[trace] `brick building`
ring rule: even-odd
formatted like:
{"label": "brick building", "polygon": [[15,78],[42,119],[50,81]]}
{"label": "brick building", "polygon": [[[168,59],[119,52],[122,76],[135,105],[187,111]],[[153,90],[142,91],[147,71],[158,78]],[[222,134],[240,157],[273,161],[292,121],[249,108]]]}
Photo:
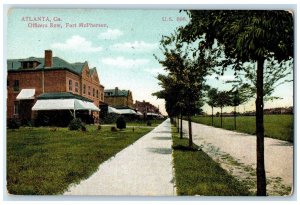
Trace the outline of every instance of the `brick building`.
{"label": "brick building", "polygon": [[147,114],[147,113],[151,113],[160,114],[159,108],[158,108],[150,103],[151,102],[141,101],[136,101],[134,105],[134,107],[137,111],[141,112],[145,117]]}
{"label": "brick building", "polygon": [[[7,59],[7,66],[8,73],[7,80],[7,118],[17,118],[21,120],[30,120],[33,118],[34,114],[31,109],[36,102],[38,96],[47,93],[70,93],[76,96],[81,96],[88,100],[93,102],[97,108],[104,100],[104,88],[100,83],[99,77],[96,68],[89,68],[88,63],[87,62],[77,63],[70,63],[58,57],[52,57],[52,50],[45,50],[45,54],[43,58],[31,57],[24,59]],[[92,114],[96,120],[99,119],[99,112],[93,112]]]}
{"label": "brick building", "polygon": [[133,101],[132,92],[129,90],[121,90],[117,87],[114,89],[106,89],[104,90],[105,96],[105,103],[106,103],[111,106],[117,108],[133,108]]}

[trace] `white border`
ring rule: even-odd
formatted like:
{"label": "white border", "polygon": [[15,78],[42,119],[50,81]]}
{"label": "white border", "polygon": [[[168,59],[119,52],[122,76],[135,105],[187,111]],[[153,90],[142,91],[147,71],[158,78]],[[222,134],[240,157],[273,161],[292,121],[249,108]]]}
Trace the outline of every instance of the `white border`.
{"label": "white border", "polygon": [[[25,2],[22,0],[4,0],[1,9],[1,28],[2,34],[5,34],[5,28],[6,12],[9,7],[32,7],[71,8],[81,7],[90,8],[152,8],[156,9],[161,8],[165,9],[167,8],[174,9],[178,8],[191,9],[222,9],[229,7],[233,9],[281,9],[293,6],[288,4],[293,4],[295,10],[298,10],[298,3],[296,0],[274,1],[266,1],[252,0],[251,2],[245,1],[242,2],[237,0],[226,1],[226,5],[223,1],[211,0],[207,2],[210,4],[202,4],[195,0],[186,0],[183,2],[171,2],[177,4],[166,4],[167,2],[160,0],[147,0],[142,2],[135,0],[126,1],[126,4],[119,0],[118,1],[114,0],[102,2],[107,4],[99,5],[97,0],[88,0],[77,2],[78,1],[54,0],[41,1],[35,0],[28,0]],[[14,204],[18,203],[31,204],[38,204],[40,203],[51,204],[55,201],[63,201],[60,203],[69,204],[80,204],[84,201],[88,201],[93,204],[99,201],[111,204],[121,203],[136,204],[141,202],[147,204],[153,204],[158,201],[163,204],[175,204],[189,201],[189,204],[206,204],[215,201],[222,201],[222,204],[228,204],[253,203],[253,201],[263,203],[281,203],[283,199],[285,204],[296,204],[300,195],[298,187],[299,180],[296,174],[295,177],[295,193],[293,197],[269,197],[265,198],[251,197],[205,197],[201,198],[189,197],[111,197],[73,197],[69,198],[57,196],[49,197],[51,196],[36,196],[22,196],[16,201],[2,201],[6,204]],[[2,86],[1,99],[2,99],[0,104],[3,123],[0,123],[0,130],[2,131],[3,135],[0,146],[5,150],[6,146],[5,134],[6,110],[6,76],[5,61],[6,57],[5,46],[4,42],[7,35],[3,35],[1,42],[1,48],[0,56],[4,56],[0,61],[0,65],[2,65],[1,74],[3,82]],[[5,195],[5,170],[6,160],[4,152],[0,162],[1,166],[0,170],[3,170],[1,177],[2,185],[0,189],[1,197],[2,200],[12,200]],[[296,125],[298,113],[298,104],[297,97],[296,94],[294,98],[295,100],[295,140],[294,145],[295,149],[295,162],[297,166],[294,170],[298,170],[298,165],[297,161],[298,157],[297,149],[297,127]],[[295,26],[295,51],[298,49],[297,41],[297,31],[299,20],[297,14],[294,22],[298,25]],[[295,52],[295,79],[298,79],[297,65],[298,53]],[[298,87],[297,81],[295,81],[295,86],[294,93],[296,93]],[[285,201],[287,200],[297,200],[295,201]],[[21,199],[23,201],[17,201]]]}

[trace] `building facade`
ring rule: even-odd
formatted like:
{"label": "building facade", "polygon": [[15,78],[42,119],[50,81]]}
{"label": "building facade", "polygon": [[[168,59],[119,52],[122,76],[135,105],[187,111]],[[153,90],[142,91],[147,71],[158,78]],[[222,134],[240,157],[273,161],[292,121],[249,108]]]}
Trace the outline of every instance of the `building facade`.
{"label": "building facade", "polygon": [[110,106],[117,108],[131,108],[131,110],[134,106],[133,105],[133,101],[132,92],[129,90],[121,90],[117,87],[114,89],[106,89],[104,90],[105,96],[105,103],[106,103]]}
{"label": "building facade", "polygon": [[144,115],[146,115],[148,113],[153,113],[160,114],[159,108],[153,105],[149,102],[143,101],[136,101],[134,105],[134,108],[138,111],[142,113]]}
{"label": "building facade", "polygon": [[[81,96],[91,100],[98,108],[100,103],[104,101],[104,88],[100,83],[99,77],[96,68],[89,68],[88,63],[87,62],[77,63],[70,63],[58,57],[52,57],[52,50],[45,50],[45,54],[43,58],[30,57],[25,59],[7,59],[7,66],[8,73],[7,80],[7,118],[13,118],[30,120],[33,116],[31,109],[36,101],[37,97],[38,96],[44,93],[53,93],[66,92]],[[99,119],[99,113],[97,112],[92,113],[96,120]],[[32,92],[32,96],[26,98],[26,91],[28,96],[28,90]],[[19,96],[24,92],[23,97]]]}

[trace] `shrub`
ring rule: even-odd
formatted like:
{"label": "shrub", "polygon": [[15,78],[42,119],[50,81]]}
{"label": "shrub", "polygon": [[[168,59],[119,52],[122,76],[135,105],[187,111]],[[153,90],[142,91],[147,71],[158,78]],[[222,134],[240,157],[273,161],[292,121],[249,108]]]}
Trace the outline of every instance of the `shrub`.
{"label": "shrub", "polygon": [[76,118],[72,120],[69,125],[69,130],[80,130],[78,129],[82,128],[82,123],[80,119],[78,118]]}
{"label": "shrub", "polygon": [[152,125],[151,121],[147,121],[147,126],[151,126]]}
{"label": "shrub", "polygon": [[85,126],[86,125],[82,125],[81,127],[81,131],[86,132],[87,130]]}
{"label": "shrub", "polygon": [[117,130],[117,128],[115,127],[111,127],[111,131],[114,132],[118,131]]}
{"label": "shrub", "polygon": [[13,119],[9,119],[7,122],[7,127],[10,129],[19,129],[20,125],[20,124],[16,119],[12,118]]}
{"label": "shrub", "polygon": [[125,119],[121,116],[117,119],[116,124],[118,129],[125,129],[126,128],[126,124]]}
{"label": "shrub", "polygon": [[97,129],[100,130],[101,130],[102,126],[101,128],[101,125],[98,125]]}

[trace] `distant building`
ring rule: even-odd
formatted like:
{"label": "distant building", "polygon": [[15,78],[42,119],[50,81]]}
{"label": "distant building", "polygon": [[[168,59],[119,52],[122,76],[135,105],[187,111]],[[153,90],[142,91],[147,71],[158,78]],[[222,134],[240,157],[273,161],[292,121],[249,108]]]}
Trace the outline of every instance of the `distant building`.
{"label": "distant building", "polygon": [[291,106],[289,107],[282,107],[274,108],[264,109],[264,114],[293,114],[293,107]]}
{"label": "distant building", "polygon": [[134,107],[137,111],[141,112],[145,117],[147,113],[153,113],[160,114],[159,108],[153,105],[149,102],[143,101],[136,101],[134,105]]}
{"label": "distant building", "polygon": [[114,89],[105,89],[104,91],[105,95],[104,102],[110,106],[117,108],[133,108],[133,101],[132,92],[129,90],[121,90],[117,87]]}
{"label": "distant building", "polygon": [[[56,97],[60,95],[60,99],[66,97],[79,100],[79,96],[80,96],[87,101],[93,102],[97,108],[104,100],[104,88],[100,83],[99,77],[96,68],[92,68],[90,69],[87,62],[74,63],[70,63],[58,57],[52,57],[52,50],[45,50],[45,54],[43,58],[32,57],[21,59],[7,59],[7,66],[8,73],[7,80],[7,91],[8,95],[7,102],[7,118],[15,118],[26,121],[30,120],[34,117],[34,113],[32,111],[32,107],[36,104],[38,96],[48,93],[48,96]],[[99,118],[99,112],[90,112],[90,116],[91,114],[97,122]],[[52,96],[51,93],[55,93]]]}

